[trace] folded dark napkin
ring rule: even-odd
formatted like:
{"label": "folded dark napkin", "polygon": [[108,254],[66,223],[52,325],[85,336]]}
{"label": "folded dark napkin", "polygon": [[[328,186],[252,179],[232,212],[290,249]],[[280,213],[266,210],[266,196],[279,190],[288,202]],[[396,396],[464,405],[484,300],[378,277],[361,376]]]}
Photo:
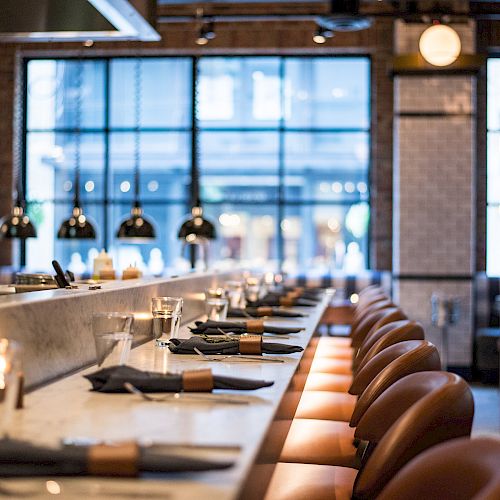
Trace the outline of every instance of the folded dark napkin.
{"label": "folded dark napkin", "polygon": [[281,306],[288,307],[299,306],[314,307],[317,305],[317,301],[308,300],[300,298],[290,298],[285,296],[273,295],[269,295],[257,301],[247,301],[247,305],[250,307],[258,307],[267,306],[276,307]]}
{"label": "folded dark napkin", "polygon": [[195,322],[197,328],[190,328],[191,332],[195,334],[216,335],[221,335],[221,330],[225,333],[231,332],[237,334],[251,333],[258,334],[264,333],[283,334],[287,334],[298,333],[305,328],[280,327],[268,326],[261,321],[233,322],[208,320],[204,322],[198,321]]}
{"label": "folded dark napkin", "polygon": [[[92,390],[101,392],[114,393],[122,393],[127,392],[124,387],[124,383],[128,382],[143,392],[181,392],[183,389],[183,381],[182,374],[165,374],[138,370],[131,367],[121,365],[102,369],[85,376],[92,384]],[[213,389],[236,390],[253,390],[273,385],[273,381],[267,381],[232,377],[217,375],[213,374]]]}
{"label": "folded dark napkin", "polygon": [[[198,349],[202,352],[209,355],[214,354],[224,354],[231,355],[240,353],[240,344],[238,339],[232,340],[214,339],[207,340],[200,337],[192,337],[188,339],[170,339],[169,348],[172,353],[179,354],[195,354],[194,347]],[[262,342],[261,346],[263,354],[289,354],[303,351],[303,347],[281,343]]]}
{"label": "folded dark napkin", "polygon": [[317,302],[316,303],[321,301],[321,296],[305,294],[292,294],[292,292],[287,293],[283,293],[269,292],[264,298],[264,299],[273,297],[276,298],[286,298],[288,297],[296,299],[301,299],[313,302]]}
{"label": "folded dark napkin", "polygon": [[[0,439],[0,477],[65,476],[97,475],[102,476],[136,476],[142,473],[160,472],[159,473],[215,470],[229,468],[235,463],[231,461],[220,461],[194,458],[172,453],[160,453],[139,447],[133,443],[109,446],[97,445],[91,447],[69,446],[58,448],[48,448],[37,446],[27,442],[8,439]],[[107,460],[101,460],[104,455]]]}
{"label": "folded dark napkin", "polygon": [[227,314],[230,317],[265,317],[263,316],[272,317],[287,317],[291,318],[298,317],[304,317],[304,314],[297,312],[289,311],[276,307],[248,307],[244,309],[230,308]]}

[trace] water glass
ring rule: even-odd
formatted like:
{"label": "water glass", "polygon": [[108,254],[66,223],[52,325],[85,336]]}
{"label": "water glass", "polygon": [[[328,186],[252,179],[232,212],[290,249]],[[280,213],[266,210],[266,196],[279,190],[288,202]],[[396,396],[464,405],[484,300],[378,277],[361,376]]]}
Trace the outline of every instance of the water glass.
{"label": "water glass", "polygon": [[92,319],[92,330],[94,338],[96,350],[97,363],[99,367],[104,367],[120,365],[124,365],[127,363],[132,343],[133,323],[134,319],[132,314],[117,312],[106,312],[104,313],[94,313]]}
{"label": "water glass", "polygon": [[229,302],[226,296],[226,291],[222,288],[210,288],[205,290],[206,304],[206,312],[208,320],[223,321],[227,318],[228,306]]}
{"label": "water glass", "polygon": [[254,302],[260,299],[261,291],[261,282],[259,278],[253,277],[249,277],[246,281],[246,285],[245,296],[247,301]]}
{"label": "water glass", "polygon": [[19,343],[2,337],[0,340],[0,433],[1,437],[7,437],[14,410],[16,409],[19,396],[20,384],[20,377],[22,368],[21,363],[21,347]]}
{"label": "water glass", "polygon": [[182,316],[183,298],[179,297],[153,297],[152,302],[153,330],[153,335],[157,346],[163,347],[167,347],[171,338],[177,338]]}
{"label": "water glass", "polygon": [[244,283],[237,281],[228,281],[225,285],[228,294],[229,304],[231,308],[243,308],[246,306],[245,293],[245,288]]}

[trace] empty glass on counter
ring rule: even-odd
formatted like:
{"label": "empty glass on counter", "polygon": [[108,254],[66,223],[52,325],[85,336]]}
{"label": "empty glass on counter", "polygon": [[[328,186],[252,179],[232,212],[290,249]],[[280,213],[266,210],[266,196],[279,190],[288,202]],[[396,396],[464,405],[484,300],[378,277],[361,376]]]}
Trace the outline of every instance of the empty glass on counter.
{"label": "empty glass on counter", "polygon": [[97,363],[99,367],[108,366],[124,365],[127,363],[132,343],[133,323],[134,319],[132,314],[119,312],[105,312],[103,313],[94,313],[92,319],[92,328],[96,349]]}
{"label": "empty glass on counter", "polygon": [[246,282],[245,297],[247,301],[254,302],[260,299],[262,289],[261,288],[261,282],[260,278],[256,277],[247,277]]}
{"label": "empty glass on counter", "polygon": [[229,301],[230,308],[243,308],[246,306],[245,293],[245,286],[243,282],[237,281],[229,281],[225,283],[225,286]]}
{"label": "empty glass on counter", "polygon": [[19,343],[2,337],[0,340],[0,437],[6,437],[12,420],[13,413],[17,406],[20,395],[21,371],[22,371],[21,360],[21,348]]}
{"label": "empty glass on counter", "polygon": [[227,318],[228,306],[229,302],[226,293],[225,289],[221,288],[209,288],[205,290],[206,308],[206,312],[208,320],[223,321]]}
{"label": "empty glass on counter", "polygon": [[168,346],[170,339],[178,337],[179,328],[182,316],[183,299],[180,297],[153,297],[152,302],[153,328],[153,334],[157,346],[164,347]]}

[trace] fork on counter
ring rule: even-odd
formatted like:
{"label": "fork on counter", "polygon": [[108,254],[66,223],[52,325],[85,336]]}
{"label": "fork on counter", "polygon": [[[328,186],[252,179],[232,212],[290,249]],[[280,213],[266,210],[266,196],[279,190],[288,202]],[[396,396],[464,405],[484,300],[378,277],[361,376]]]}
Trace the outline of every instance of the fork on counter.
{"label": "fork on counter", "polygon": [[205,361],[216,362],[227,361],[228,359],[239,360],[246,362],[278,362],[283,363],[284,361],[283,359],[275,358],[254,357],[237,354],[233,355],[222,355],[208,356],[196,347],[194,347],[194,351]]}
{"label": "fork on counter", "polygon": [[218,403],[240,405],[248,405],[249,401],[245,399],[222,395],[183,393],[179,392],[175,393],[170,393],[160,396],[152,396],[147,394],[128,382],[123,384],[127,391],[133,394],[139,395],[143,400],[151,402],[173,402],[180,401],[191,402]]}

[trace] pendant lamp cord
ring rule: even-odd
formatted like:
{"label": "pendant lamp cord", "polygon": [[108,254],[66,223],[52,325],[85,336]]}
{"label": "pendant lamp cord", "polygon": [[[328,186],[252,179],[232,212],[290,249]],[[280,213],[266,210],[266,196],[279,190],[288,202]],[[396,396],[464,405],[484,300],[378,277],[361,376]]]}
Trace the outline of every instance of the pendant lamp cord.
{"label": "pendant lamp cord", "polygon": [[140,131],[141,117],[142,95],[142,59],[137,57],[135,61],[135,77],[134,81],[135,99],[135,110],[134,145],[134,207],[139,207],[140,205],[139,197],[140,191],[140,171],[141,149],[141,142]]}
{"label": "pendant lamp cord", "polygon": [[76,79],[77,86],[76,109],[76,115],[75,119],[76,123],[75,150],[75,175],[74,198],[74,206],[80,207],[80,174],[81,152],[81,130],[82,112],[83,90],[83,61],[81,56],[78,61]]}
{"label": "pendant lamp cord", "polygon": [[191,165],[191,206],[201,206],[199,178],[199,133],[198,116],[199,94],[197,82],[198,82],[198,58],[194,57],[192,65],[192,101],[193,105],[191,118],[192,118],[193,133],[192,138]]}
{"label": "pendant lamp cord", "polygon": [[25,76],[25,65],[21,63],[16,87],[15,101],[14,120],[17,133],[14,138],[13,157],[13,171],[14,191],[13,195],[14,206],[20,206],[24,209],[26,204],[25,202],[22,169],[22,131],[24,128],[24,117],[22,101],[23,103],[23,96],[22,87]]}

